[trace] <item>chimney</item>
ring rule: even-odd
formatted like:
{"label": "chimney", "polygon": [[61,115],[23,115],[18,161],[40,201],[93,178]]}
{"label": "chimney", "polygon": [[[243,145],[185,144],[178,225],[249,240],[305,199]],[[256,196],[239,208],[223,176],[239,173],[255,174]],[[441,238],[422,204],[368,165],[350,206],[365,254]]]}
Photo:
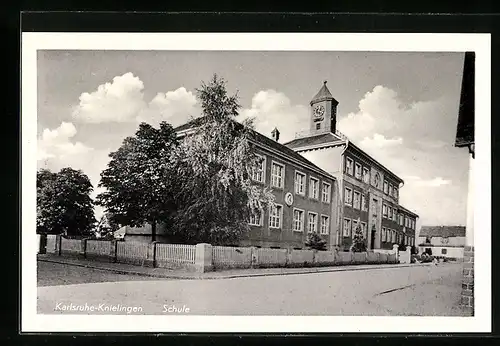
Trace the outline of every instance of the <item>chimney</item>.
{"label": "chimney", "polygon": [[280,133],[278,129],[275,127],[271,133],[272,135],[272,139],[276,141],[277,142],[279,141],[279,137]]}

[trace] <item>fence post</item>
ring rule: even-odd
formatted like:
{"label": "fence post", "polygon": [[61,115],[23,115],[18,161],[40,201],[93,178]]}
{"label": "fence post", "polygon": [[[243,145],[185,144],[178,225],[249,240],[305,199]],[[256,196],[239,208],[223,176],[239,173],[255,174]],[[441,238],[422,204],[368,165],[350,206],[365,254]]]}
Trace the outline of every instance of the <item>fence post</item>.
{"label": "fence post", "polygon": [[117,241],[116,239],[112,239],[110,245],[110,251],[109,258],[110,262],[115,263],[117,262]]}
{"label": "fence post", "polygon": [[251,268],[259,267],[258,266],[258,251],[256,247],[253,246],[249,249],[251,249]]}
{"label": "fence post", "polygon": [[154,253],[156,246],[155,247],[155,242],[154,242],[147,244],[147,249],[146,258],[144,262],[146,266],[150,267],[154,267]]}
{"label": "fence post", "polygon": [[62,244],[62,237],[61,235],[57,235],[56,238],[57,250],[58,256],[61,256],[62,250],[61,252]]}
{"label": "fence post", "polygon": [[86,252],[87,240],[88,239],[84,238],[82,240],[81,238],[80,252],[79,254],[81,258],[86,258]]}
{"label": "fence post", "polygon": [[195,263],[196,271],[202,273],[212,271],[213,267],[212,248],[212,244],[203,243],[199,243],[201,244],[196,244],[196,250]]}
{"label": "fence post", "polygon": [[399,253],[398,248],[399,248],[398,244],[393,244],[393,251],[395,255],[395,263],[398,263],[399,261]]}

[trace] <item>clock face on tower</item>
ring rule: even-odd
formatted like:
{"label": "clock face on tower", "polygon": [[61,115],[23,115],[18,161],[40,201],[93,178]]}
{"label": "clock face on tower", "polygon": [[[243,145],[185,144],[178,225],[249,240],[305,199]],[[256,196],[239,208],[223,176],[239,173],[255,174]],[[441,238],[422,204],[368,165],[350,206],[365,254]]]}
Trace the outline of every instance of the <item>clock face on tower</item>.
{"label": "clock face on tower", "polygon": [[315,119],[323,119],[324,111],[325,113],[325,108],[323,106],[319,105],[320,106],[316,106],[313,111]]}

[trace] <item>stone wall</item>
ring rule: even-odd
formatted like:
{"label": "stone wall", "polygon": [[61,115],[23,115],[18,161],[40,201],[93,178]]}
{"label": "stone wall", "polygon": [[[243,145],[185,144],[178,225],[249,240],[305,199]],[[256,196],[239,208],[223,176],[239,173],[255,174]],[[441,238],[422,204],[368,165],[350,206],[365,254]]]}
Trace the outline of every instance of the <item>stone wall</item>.
{"label": "stone wall", "polygon": [[474,247],[470,246],[466,246],[464,250],[463,274],[462,281],[461,303],[462,307],[467,315],[472,316],[474,315]]}

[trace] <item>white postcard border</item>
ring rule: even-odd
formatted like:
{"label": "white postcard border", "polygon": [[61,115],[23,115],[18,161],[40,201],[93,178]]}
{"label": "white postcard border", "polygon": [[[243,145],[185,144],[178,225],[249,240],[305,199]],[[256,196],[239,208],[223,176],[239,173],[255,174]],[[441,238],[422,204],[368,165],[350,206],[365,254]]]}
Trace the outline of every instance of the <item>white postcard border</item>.
{"label": "white postcard border", "polygon": [[[407,34],[343,33],[329,34],[289,33],[282,34],[222,33],[170,33],[166,34],[146,33],[22,33],[22,101],[21,108],[22,150],[22,226],[21,233],[22,243],[21,332],[266,332],[407,332],[412,333],[491,332],[491,123],[491,40],[489,34]],[[134,316],[38,315],[36,308],[37,295],[36,276],[36,204],[37,60],[36,51],[45,49],[66,50],[208,50],[331,51],[457,52],[476,51],[476,108],[475,139],[476,143],[475,174],[476,191],[475,196],[475,317],[375,317],[239,316]]]}

